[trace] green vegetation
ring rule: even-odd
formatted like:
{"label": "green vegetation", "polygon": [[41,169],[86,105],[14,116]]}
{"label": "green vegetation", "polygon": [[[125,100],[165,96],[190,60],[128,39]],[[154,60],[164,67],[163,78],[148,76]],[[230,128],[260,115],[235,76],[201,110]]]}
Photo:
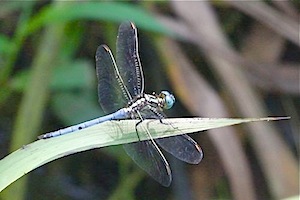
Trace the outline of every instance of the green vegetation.
{"label": "green vegetation", "polygon": [[[1,159],[8,155],[28,156],[36,165],[29,168],[24,165],[12,172],[16,177],[6,174],[12,181],[0,180],[6,187],[8,183],[20,178],[0,193],[0,199],[118,199],[123,196],[127,199],[171,199],[175,196],[193,195],[197,199],[233,198],[238,199],[281,199],[297,195],[298,191],[298,140],[297,127],[299,119],[299,60],[295,55],[299,55],[298,20],[297,10],[299,3],[289,2],[284,5],[273,2],[213,2],[115,2],[5,1],[0,3],[0,152]],[[200,134],[192,135],[204,151],[204,159],[198,166],[187,166],[184,172],[175,161],[171,160],[172,169],[178,173],[174,178],[174,188],[163,188],[146,175],[127,157],[119,146],[107,147],[68,156],[38,168],[25,176],[23,175],[39,165],[72,152],[82,151],[78,145],[86,139],[92,142],[94,138],[81,136],[77,138],[72,135],[32,143],[38,135],[91,119],[103,115],[97,100],[97,92],[94,57],[98,45],[105,43],[114,51],[118,25],[125,20],[132,20],[138,27],[140,44],[139,49],[146,80],[146,93],[168,89],[174,93],[177,101],[175,107],[166,114],[171,117],[201,116],[218,117],[242,117],[291,116],[291,120],[272,122],[251,123],[246,126],[238,126],[216,129]],[[13,170],[14,164],[21,157],[16,157],[10,166],[1,166]],[[83,143],[84,149],[89,149],[88,144]],[[51,157],[46,151],[53,153],[56,157]],[[103,132],[93,134],[101,134],[108,133],[105,128]],[[64,145],[68,145],[69,150],[63,149]],[[72,143],[69,138],[74,138],[74,147]],[[24,158],[27,164],[32,163]],[[17,170],[23,174],[16,174]]]}

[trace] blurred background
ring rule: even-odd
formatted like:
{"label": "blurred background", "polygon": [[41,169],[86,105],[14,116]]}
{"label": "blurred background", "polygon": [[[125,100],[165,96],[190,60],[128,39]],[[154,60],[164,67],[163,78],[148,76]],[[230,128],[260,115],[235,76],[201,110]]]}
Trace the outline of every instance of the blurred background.
{"label": "blurred background", "polygon": [[17,181],[0,193],[0,199],[76,199],[232,199],[282,199],[294,196],[299,194],[299,65],[300,61],[299,22],[300,1],[210,1],[188,2],[173,1],[163,2],[146,1],[110,2],[2,1],[0,8],[0,157],[3,158],[11,152],[35,140],[38,135],[65,127],[103,115],[97,100],[97,87],[94,58],[97,47],[101,44],[107,44],[115,53],[115,43],[119,24],[126,20],[131,20],[136,24],[139,34],[139,50],[145,76],[145,89],[147,93],[169,90],[175,94],[177,101],[174,108],[165,113],[170,117],[246,117],[291,116],[290,120],[271,122],[262,122],[217,129],[190,135],[197,141],[204,151],[204,158],[199,165],[192,166],[179,161],[166,153],[173,175],[172,187],[166,188],[157,183],[133,163],[120,146],[109,147],[79,153],[59,159],[40,167]]}

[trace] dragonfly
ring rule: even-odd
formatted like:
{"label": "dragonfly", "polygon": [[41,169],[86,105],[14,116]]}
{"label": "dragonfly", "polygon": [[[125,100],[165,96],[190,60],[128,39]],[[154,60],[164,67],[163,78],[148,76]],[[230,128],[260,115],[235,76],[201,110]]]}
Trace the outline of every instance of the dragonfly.
{"label": "dragonfly", "polygon": [[[39,136],[39,139],[45,139],[69,133],[101,123],[110,120],[133,119],[137,119],[141,122],[145,119],[157,119],[161,121],[166,117],[162,110],[171,109],[175,101],[175,97],[167,91],[162,91],[158,94],[144,94],[144,76],[138,50],[138,34],[136,26],[133,22],[127,21],[122,23],[119,27],[116,45],[116,61],[111,51],[107,45],[100,45],[97,49],[95,58],[96,62],[96,70],[98,82],[98,94],[99,102],[103,110],[107,115],[85,122]],[[171,184],[172,178],[171,170],[167,160],[159,147],[160,147],[182,161],[192,164],[197,164],[202,160],[203,156],[201,148],[192,138],[185,134],[166,138],[154,139],[151,137],[151,133],[145,126],[142,132],[137,132],[137,136],[140,134],[146,134],[148,140],[125,144],[123,146],[126,152],[138,166],[148,173],[151,177],[162,185],[167,187]],[[139,122],[136,126],[143,126]],[[171,124],[165,124],[173,127]]]}

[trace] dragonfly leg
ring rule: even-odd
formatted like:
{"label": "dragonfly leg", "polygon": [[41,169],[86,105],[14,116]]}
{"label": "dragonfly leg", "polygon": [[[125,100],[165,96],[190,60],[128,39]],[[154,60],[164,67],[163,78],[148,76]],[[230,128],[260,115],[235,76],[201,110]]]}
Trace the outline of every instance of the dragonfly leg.
{"label": "dragonfly leg", "polygon": [[162,113],[158,112],[155,108],[150,106],[149,109],[151,112],[157,116],[160,122],[161,123],[167,125],[169,124],[164,122],[161,120],[165,118]]}
{"label": "dragonfly leg", "polygon": [[136,133],[139,141],[141,141],[138,133],[137,126],[144,120],[140,120],[135,126]]}

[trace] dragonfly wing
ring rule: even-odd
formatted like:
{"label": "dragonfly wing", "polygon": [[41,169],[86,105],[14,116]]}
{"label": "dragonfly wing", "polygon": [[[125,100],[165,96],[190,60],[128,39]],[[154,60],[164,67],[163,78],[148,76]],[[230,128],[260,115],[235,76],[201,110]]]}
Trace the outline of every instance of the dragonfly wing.
{"label": "dragonfly wing", "polygon": [[109,113],[114,112],[119,109],[125,106],[130,99],[129,99],[128,95],[122,86],[121,82],[121,78],[116,69],[117,69],[116,64],[111,51],[108,46],[104,45],[100,45],[97,49],[95,58],[96,60],[96,68],[98,83],[98,88],[99,102],[104,112]]}
{"label": "dragonfly wing", "polygon": [[[185,162],[192,164],[197,164],[201,161],[203,157],[203,153],[200,146],[195,142],[192,138],[185,134],[182,134],[182,135],[164,138],[156,139],[154,141],[166,151],[170,153],[177,158]],[[166,116],[160,109],[146,109],[141,111],[141,116],[148,119],[150,118],[164,120],[162,119],[167,117]],[[173,128],[174,128],[170,123],[169,125]]]}
{"label": "dragonfly wing", "polygon": [[155,144],[153,144],[152,140],[145,140],[147,141],[142,141],[128,144],[124,144],[123,146],[127,154],[133,159],[136,164],[144,170],[152,177],[158,182],[164,186],[169,186],[172,180],[171,170],[169,165],[167,161],[162,153]]}
{"label": "dragonfly wing", "polygon": [[203,153],[200,147],[192,138],[187,135],[184,134],[182,135],[170,137],[165,138],[155,139],[155,142],[165,150],[177,158],[185,162],[192,164],[197,164],[201,161],[203,157]]}
{"label": "dragonfly wing", "polygon": [[119,72],[123,80],[125,85],[132,97],[136,96],[144,92],[144,78],[140,60],[138,50],[138,42],[137,29],[135,25],[131,22],[127,21],[122,23],[119,28],[117,40],[117,50],[116,59],[118,67]]}

